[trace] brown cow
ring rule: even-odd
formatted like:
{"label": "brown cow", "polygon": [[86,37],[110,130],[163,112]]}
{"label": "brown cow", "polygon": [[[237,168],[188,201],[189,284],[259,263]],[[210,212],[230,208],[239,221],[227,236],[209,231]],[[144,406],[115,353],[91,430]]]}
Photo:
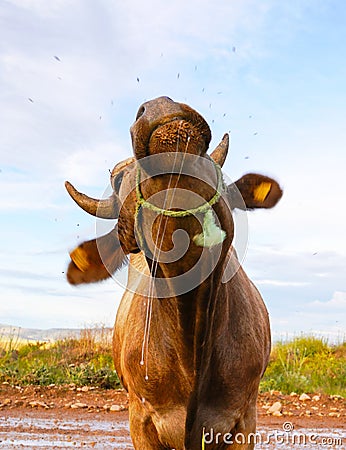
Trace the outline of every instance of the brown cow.
{"label": "brown cow", "polygon": [[187,105],[174,102],[165,96],[141,105],[131,131],[134,156],[114,168],[111,177],[113,193],[108,200],[94,200],[80,193],[67,182],[66,187],[75,201],[87,212],[103,218],[119,218],[116,227],[105,236],[83,243],[72,252],[67,276],[70,283],[75,284],[104,280],[118,269],[129,254],[128,285],[118,310],[114,331],[114,363],[120,378],[129,395],[130,430],[135,450],[163,449],[190,450],[234,448],[238,449],[254,448],[254,438],[248,435],[256,431],[256,404],[259,382],[268,362],[270,350],[270,329],[267,311],[259,293],[242,269],[232,246],[234,227],[231,209],[272,208],[281,198],[282,192],[277,182],[261,175],[247,174],[234,184],[226,187],[220,170],[228,151],[228,134],[209,157],[207,151],[211,137],[210,129],[204,119]]}

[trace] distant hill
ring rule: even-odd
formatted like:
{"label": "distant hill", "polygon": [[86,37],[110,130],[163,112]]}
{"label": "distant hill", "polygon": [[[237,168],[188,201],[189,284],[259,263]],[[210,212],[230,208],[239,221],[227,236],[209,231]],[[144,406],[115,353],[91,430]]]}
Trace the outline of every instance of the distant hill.
{"label": "distant hill", "polygon": [[38,342],[36,341],[45,342],[53,341],[67,337],[80,337],[81,329],[65,329],[53,328],[44,330],[38,329],[23,328],[4,324],[0,324],[0,339],[11,339]]}

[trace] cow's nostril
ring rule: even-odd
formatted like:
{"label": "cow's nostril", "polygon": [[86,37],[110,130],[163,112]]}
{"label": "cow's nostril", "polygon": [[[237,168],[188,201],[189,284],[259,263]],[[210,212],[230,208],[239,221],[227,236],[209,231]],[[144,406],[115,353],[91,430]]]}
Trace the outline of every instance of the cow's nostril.
{"label": "cow's nostril", "polygon": [[139,109],[136,116],[136,120],[137,120],[142,116],[144,115],[145,111],[145,107],[142,105]]}

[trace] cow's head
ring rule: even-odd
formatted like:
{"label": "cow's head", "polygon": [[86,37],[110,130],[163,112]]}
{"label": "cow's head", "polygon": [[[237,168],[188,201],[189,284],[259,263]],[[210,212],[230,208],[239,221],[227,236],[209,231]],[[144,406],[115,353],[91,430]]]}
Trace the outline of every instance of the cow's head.
{"label": "cow's head", "polygon": [[[141,105],[131,131],[134,156],[116,165],[111,174],[112,195],[108,199],[96,200],[79,193],[70,183],[66,182],[66,188],[73,199],[87,212],[97,217],[118,219],[117,226],[107,235],[83,243],[71,252],[71,261],[66,275],[71,285],[104,280],[122,266],[128,254],[144,250],[149,264],[158,259],[158,252],[171,258],[165,261],[165,267],[175,268],[176,275],[190,270],[205,247],[216,247],[220,244],[227,250],[233,240],[233,221],[229,211],[235,208],[248,209],[273,207],[282,196],[282,191],[277,182],[271,178],[256,174],[247,174],[230,186],[224,186],[220,169],[227,155],[229,139],[227,133],[215,150],[209,156],[207,152],[211,137],[209,126],[199,114],[187,105],[177,103],[166,97],[161,97]],[[176,232],[182,228],[186,234],[177,240]],[[184,252],[178,249],[185,238]],[[186,211],[181,215],[178,211]],[[161,276],[167,275],[162,271]]]}

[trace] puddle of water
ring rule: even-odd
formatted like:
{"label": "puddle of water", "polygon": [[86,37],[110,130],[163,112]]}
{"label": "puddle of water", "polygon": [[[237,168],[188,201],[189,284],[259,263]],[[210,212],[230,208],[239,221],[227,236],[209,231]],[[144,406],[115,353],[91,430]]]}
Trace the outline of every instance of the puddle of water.
{"label": "puddle of water", "polygon": [[12,450],[16,449],[31,450],[33,449],[48,450],[70,448],[76,449],[80,448],[102,450],[114,449],[127,450],[133,450],[133,447],[131,443],[128,439],[119,437],[115,439],[114,436],[93,437],[87,440],[84,436],[79,438],[78,436],[74,435],[71,441],[66,437],[65,439],[59,436],[53,436],[20,433],[17,436],[16,433],[10,433],[12,434],[4,439],[0,433],[0,448],[4,450]]}
{"label": "puddle of water", "polygon": [[43,437],[36,437],[31,435],[28,439],[18,438],[19,439],[14,438],[6,439],[0,442],[0,448],[4,450],[16,450],[14,449],[31,450],[36,449],[43,450],[47,450],[71,448],[76,449],[80,448],[102,450],[133,450],[133,446],[126,441],[120,442],[109,443],[109,440],[98,439],[97,441],[89,441],[84,439],[78,442],[74,441],[70,442],[66,440],[45,438]]}
{"label": "puddle of water", "polygon": [[69,442],[65,440],[56,439],[50,440],[49,444],[45,437],[39,436],[32,434],[24,433],[20,433],[17,438],[16,433],[11,433],[10,437],[2,440],[1,433],[0,436],[0,447],[4,449],[25,448],[47,448],[47,446],[55,448],[72,448],[77,446],[73,442]]}
{"label": "puddle of water", "polygon": [[68,430],[80,429],[82,426],[84,430],[97,431],[122,431],[130,429],[128,421],[114,422],[99,420],[87,420],[79,419],[69,420],[51,419],[31,418],[23,417],[25,418],[9,417],[0,419],[0,428],[9,427],[15,428],[19,426],[23,428],[34,428],[42,430],[50,430],[59,426],[59,429]]}
{"label": "puddle of water", "polygon": [[21,449],[26,450],[33,449],[48,450],[68,448],[100,449],[105,450],[112,449],[133,450],[131,439],[129,433],[129,425],[127,421],[115,422],[100,420],[85,420],[81,419],[71,420],[9,417],[5,419],[0,418],[0,449],[5,450]]}
{"label": "puddle of water", "polygon": [[[86,420],[82,419],[68,420],[53,419],[47,418],[10,417],[5,419],[0,417],[0,450],[22,449],[26,450],[33,449],[48,450],[68,448],[100,449],[105,450],[112,449],[133,450],[129,433],[129,426],[128,421],[112,422],[108,420]],[[296,450],[300,449],[311,450],[318,448],[324,448],[341,450],[346,448],[346,441],[345,430],[339,429],[330,430],[326,429],[299,429],[286,432],[281,429],[261,428],[253,438],[256,443],[256,449],[269,450],[279,449]]]}

